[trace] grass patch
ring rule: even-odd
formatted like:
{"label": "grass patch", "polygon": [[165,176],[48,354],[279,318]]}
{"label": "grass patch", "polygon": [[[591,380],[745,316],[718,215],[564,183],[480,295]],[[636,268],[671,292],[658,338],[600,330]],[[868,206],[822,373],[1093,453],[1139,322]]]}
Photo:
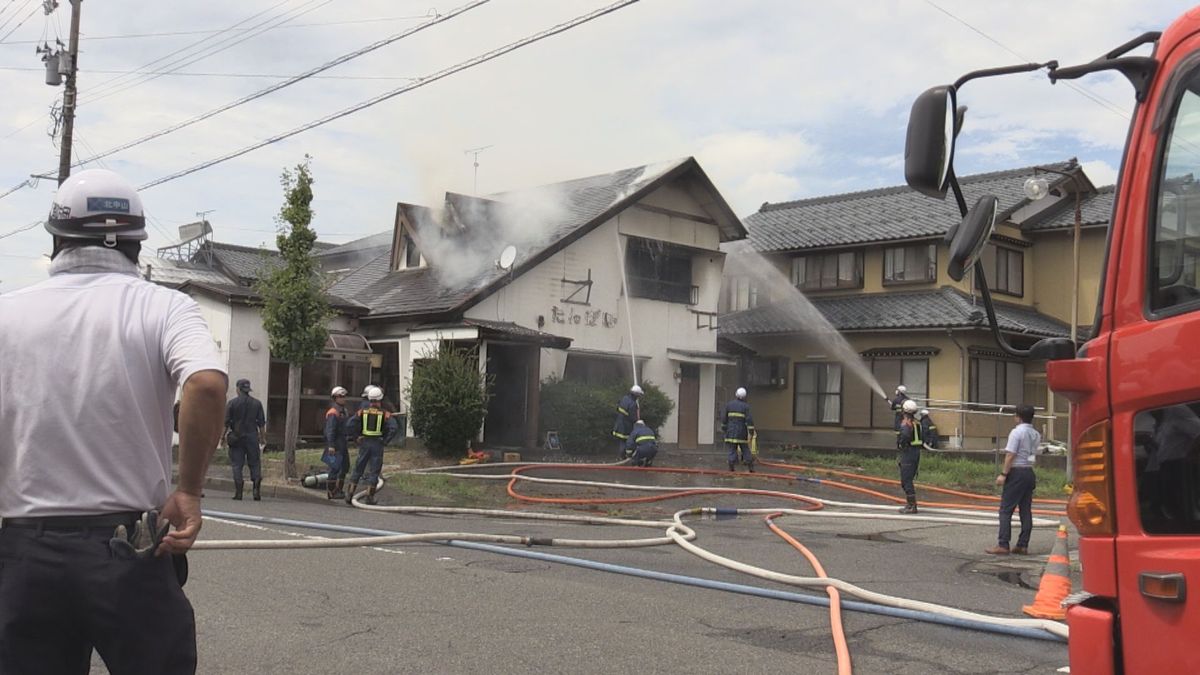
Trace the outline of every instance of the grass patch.
{"label": "grass patch", "polygon": [[478,503],[486,500],[491,496],[485,486],[472,481],[434,474],[397,474],[386,477],[387,487],[413,497],[447,500],[459,503]]}
{"label": "grass patch", "polygon": [[[997,473],[991,454],[986,460],[951,457],[930,452],[922,452],[917,482],[929,485],[991,495],[999,495],[1001,487],[994,485]],[[859,454],[852,452],[820,452],[801,448],[780,450],[787,462],[841,469],[870,476],[898,479],[898,470],[895,458]],[[1067,498],[1064,488],[1069,481],[1065,470],[1048,467],[1037,467],[1037,478],[1035,497],[1061,499]]]}

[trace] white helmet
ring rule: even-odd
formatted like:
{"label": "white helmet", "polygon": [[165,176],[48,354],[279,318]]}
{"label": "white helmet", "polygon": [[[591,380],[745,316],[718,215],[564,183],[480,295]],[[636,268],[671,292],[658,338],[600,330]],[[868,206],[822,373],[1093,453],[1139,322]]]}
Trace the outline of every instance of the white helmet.
{"label": "white helmet", "polygon": [[896,389],[897,394],[903,394],[907,392],[907,388],[903,385],[899,385]]}
{"label": "white helmet", "polygon": [[930,411],[927,409],[922,409],[919,413],[921,417],[925,417],[929,415]]}
{"label": "white helmet", "polygon": [[917,412],[918,408],[916,401],[910,399],[903,401],[902,407],[902,411],[906,413],[913,414]]}
{"label": "white helmet", "polygon": [[366,398],[373,385],[368,384],[364,389],[361,395],[361,397]]}
{"label": "white helmet", "polygon": [[331,398],[342,396],[347,396],[348,392],[344,387],[338,386],[333,388],[331,392]]}
{"label": "white helmet", "polygon": [[638,385],[633,385],[630,390],[630,393],[635,396],[640,396],[644,395],[643,389]]}
{"label": "white helmet", "polygon": [[381,388],[372,385],[367,387],[364,392],[367,399],[371,401],[379,401],[383,399],[383,392]]}
{"label": "white helmet", "polygon": [[747,396],[747,392],[745,388],[739,387],[735,392],[735,397],[740,400],[744,400]]}
{"label": "white helmet", "polygon": [[105,246],[115,247],[118,240],[145,240],[147,236],[142,202],[134,187],[116,173],[101,169],[89,169],[72,175],[58,188],[45,226],[46,230],[56,236],[69,239],[103,239]]}

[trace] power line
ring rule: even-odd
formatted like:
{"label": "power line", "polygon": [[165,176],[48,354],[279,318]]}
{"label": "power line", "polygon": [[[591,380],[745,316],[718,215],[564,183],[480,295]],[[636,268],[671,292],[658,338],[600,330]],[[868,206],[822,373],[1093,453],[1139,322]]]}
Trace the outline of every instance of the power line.
{"label": "power line", "polygon": [[[296,10],[295,15],[288,17],[284,15],[267,20],[258,25],[267,26],[257,32],[251,33],[233,40],[227,44],[221,46],[220,41],[195,55],[183,57],[167,65],[168,71],[175,71],[229,49],[241,43],[270,31],[275,28],[329,4],[334,0],[321,0],[318,4],[312,5],[318,0],[309,0],[302,5],[303,11]],[[90,98],[85,102],[92,103],[152,81],[163,75],[150,75],[139,81],[131,82]],[[273,25],[265,25],[272,21],[279,21]]]}
{"label": "power line", "polygon": [[[285,29],[332,26],[388,22],[419,19],[435,17],[439,15],[436,9],[432,9],[425,14],[401,16],[369,18],[365,19],[292,24],[278,27]],[[93,36],[81,36],[81,41],[92,41],[126,39],[135,39],[163,37],[218,34],[231,29],[210,29],[209,30],[177,31]],[[30,44],[41,44],[41,40],[21,40],[4,43],[9,45]],[[253,29],[233,29],[233,32],[245,32]]]}
{"label": "power line", "polygon": [[40,220],[36,220],[26,225],[2,234],[0,234],[0,239],[4,239],[19,233],[27,231],[43,224],[44,221]]}
{"label": "power line", "polygon": [[[1021,60],[1030,62],[1030,59],[1010,48],[995,38],[958,16],[942,7],[931,0],[924,0],[927,4],[949,17]],[[1068,87],[1104,108],[1128,121],[1130,116],[1116,104],[1073,83],[1062,82]]]}
{"label": "power line", "polygon": [[[19,16],[21,11],[30,6],[30,5],[37,0],[27,0],[20,8],[15,8],[12,14],[0,24],[0,30],[2,30],[10,24],[12,20]],[[6,5],[6,12],[8,8]],[[11,6],[11,2],[8,4]],[[4,12],[0,12],[1,15]]]}
{"label": "power line", "polygon": [[201,163],[186,169],[154,180],[138,188],[144,190],[211,167],[357,112],[462,71],[487,62],[513,51],[563,32],[633,4],[641,0],[620,0],[620,1],[556,25],[550,28],[495,49],[420,79],[415,82],[379,95],[338,112],[323,117],[306,124],[227,154]]}
{"label": "power line", "polygon": [[[287,79],[295,76],[290,74],[280,73],[232,73],[210,72],[148,71],[113,70],[95,69],[81,69],[81,72],[103,74],[148,74],[193,77],[223,77],[232,78]],[[410,76],[386,75],[313,75],[311,79],[350,80],[413,80],[418,78]],[[42,72],[45,68],[7,66],[0,66],[1,71],[35,71]]]}
{"label": "power line", "polygon": [[39,7],[35,5],[31,11],[18,23],[2,37],[0,37],[0,43],[2,43],[17,30],[29,20],[39,9]]}
{"label": "power line", "polygon": [[338,57],[319,66],[226,104],[163,129],[97,154],[90,158],[78,161],[75,166],[81,165],[99,158],[105,157],[177,131],[229,110],[285,88],[303,80],[391,44],[434,26],[451,20],[490,1],[491,0],[475,0],[452,10],[448,13]]}

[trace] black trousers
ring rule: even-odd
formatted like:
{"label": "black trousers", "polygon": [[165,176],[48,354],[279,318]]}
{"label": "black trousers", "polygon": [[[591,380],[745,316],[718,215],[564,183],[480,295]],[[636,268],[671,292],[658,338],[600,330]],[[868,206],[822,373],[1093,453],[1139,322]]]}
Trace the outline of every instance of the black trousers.
{"label": "black trousers", "polygon": [[51,675],[87,675],[94,647],[113,675],[166,674],[194,673],[196,669],[195,621],[191,605],[181,589],[169,556],[146,559],[121,559],[109,552],[108,541],[113,535],[113,527],[66,530],[7,527],[0,529],[0,673],[37,673]]}
{"label": "black trousers", "polygon": [[234,481],[239,483],[244,481],[243,467],[248,464],[252,481],[258,481],[262,479],[261,470],[261,451],[256,438],[243,438],[229,444],[229,455],[231,462],[231,467]]}
{"label": "black trousers", "polygon": [[998,545],[1008,548],[1011,536],[1011,520],[1014,510],[1018,510],[1021,527],[1016,545],[1027,549],[1032,531],[1032,505],[1033,495],[1036,485],[1036,476],[1032,467],[1011,467],[1003,487],[999,515],[999,524]]}
{"label": "black trousers", "polygon": [[920,456],[920,448],[910,447],[901,450],[898,459],[901,486],[907,498],[915,498],[916,495],[914,481],[918,473]]}

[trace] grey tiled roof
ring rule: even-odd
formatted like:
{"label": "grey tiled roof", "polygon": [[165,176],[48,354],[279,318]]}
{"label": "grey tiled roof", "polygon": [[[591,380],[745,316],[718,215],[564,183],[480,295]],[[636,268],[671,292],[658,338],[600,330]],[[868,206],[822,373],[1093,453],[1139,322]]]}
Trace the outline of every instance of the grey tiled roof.
{"label": "grey tiled roof", "polygon": [[210,242],[211,251],[216,264],[229,274],[241,281],[252,281],[256,279],[266,270],[275,265],[279,265],[279,255],[277,251],[264,248],[256,248],[216,242]]}
{"label": "grey tiled roof", "polygon": [[[261,296],[251,287],[228,283],[212,283],[201,281],[188,281],[178,289],[185,292],[191,288],[201,289],[231,299],[235,299],[242,302],[251,303],[261,300]],[[333,308],[351,311],[367,309],[364,305],[353,300],[336,295],[326,293],[326,299]]]}
{"label": "grey tiled roof", "polygon": [[[516,243],[517,256],[513,269],[508,272],[492,267],[483,270],[475,277],[452,288],[440,282],[436,266],[411,270],[390,270],[389,248],[380,248],[380,255],[357,270],[346,275],[333,286],[333,292],[356,299],[371,307],[371,315],[438,315],[461,309],[491,286],[522,272],[625,205],[666,179],[689,171],[704,176],[694,159],[687,158],[662,164],[641,166],[524,190],[513,191],[480,198],[452,193],[446,195],[447,213],[462,230],[452,236],[461,240],[457,245],[477,252],[486,259],[496,259],[507,244]],[[496,209],[543,201],[548,197],[556,204],[550,225],[540,231],[536,241],[507,241],[503,228],[494,216]],[[722,226],[722,239],[737,239],[744,235],[741,225],[730,211]],[[400,209],[412,221],[429,212],[427,207],[401,204]]]}
{"label": "grey tiled roof", "polygon": [[[1081,226],[1105,225],[1109,223],[1115,201],[1115,186],[1111,185],[1098,188],[1096,193],[1086,195],[1081,202]],[[1074,198],[1069,195],[1061,201],[1061,205],[1052,216],[1044,219],[1032,221],[1026,225],[1022,225],[1022,229],[1028,231],[1038,231],[1065,228],[1073,228],[1075,220],[1074,215]]]}
{"label": "grey tiled roof", "polygon": [[[951,193],[943,202],[920,194],[905,185],[865,191],[763,205],[760,210],[744,219],[752,246],[758,251],[782,251],[868,243],[944,235],[960,218]],[[987,193],[999,197],[1001,212],[1008,213],[1027,201],[1023,193],[1024,180],[1033,175],[1033,167],[959,177],[968,205]],[[1069,161],[1050,166],[1064,170],[1073,167]]]}
{"label": "grey tiled roof", "polygon": [[139,271],[144,275],[149,267],[149,280],[153,282],[168,286],[178,286],[189,281],[199,281],[218,284],[227,284],[233,281],[224,274],[198,262],[183,262],[142,254],[139,258]]}
{"label": "grey tiled roof", "polygon": [[314,254],[316,257],[332,256],[376,248],[381,246],[390,247],[392,242],[393,231],[389,230],[364,237],[341,244],[329,244],[322,242],[317,243],[322,244],[321,249]]}
{"label": "grey tiled roof", "polygon": [[[981,303],[973,304],[969,296],[952,287],[944,287],[936,290],[874,293],[815,298],[810,301],[837,331],[887,330],[891,329],[986,328],[986,317]],[[806,332],[811,327],[803,318],[803,314],[785,302],[724,315],[719,318],[719,333],[726,337]],[[1041,337],[1065,337],[1070,334],[1067,324],[1027,308],[1013,305],[996,305],[998,323],[1002,331]]]}

